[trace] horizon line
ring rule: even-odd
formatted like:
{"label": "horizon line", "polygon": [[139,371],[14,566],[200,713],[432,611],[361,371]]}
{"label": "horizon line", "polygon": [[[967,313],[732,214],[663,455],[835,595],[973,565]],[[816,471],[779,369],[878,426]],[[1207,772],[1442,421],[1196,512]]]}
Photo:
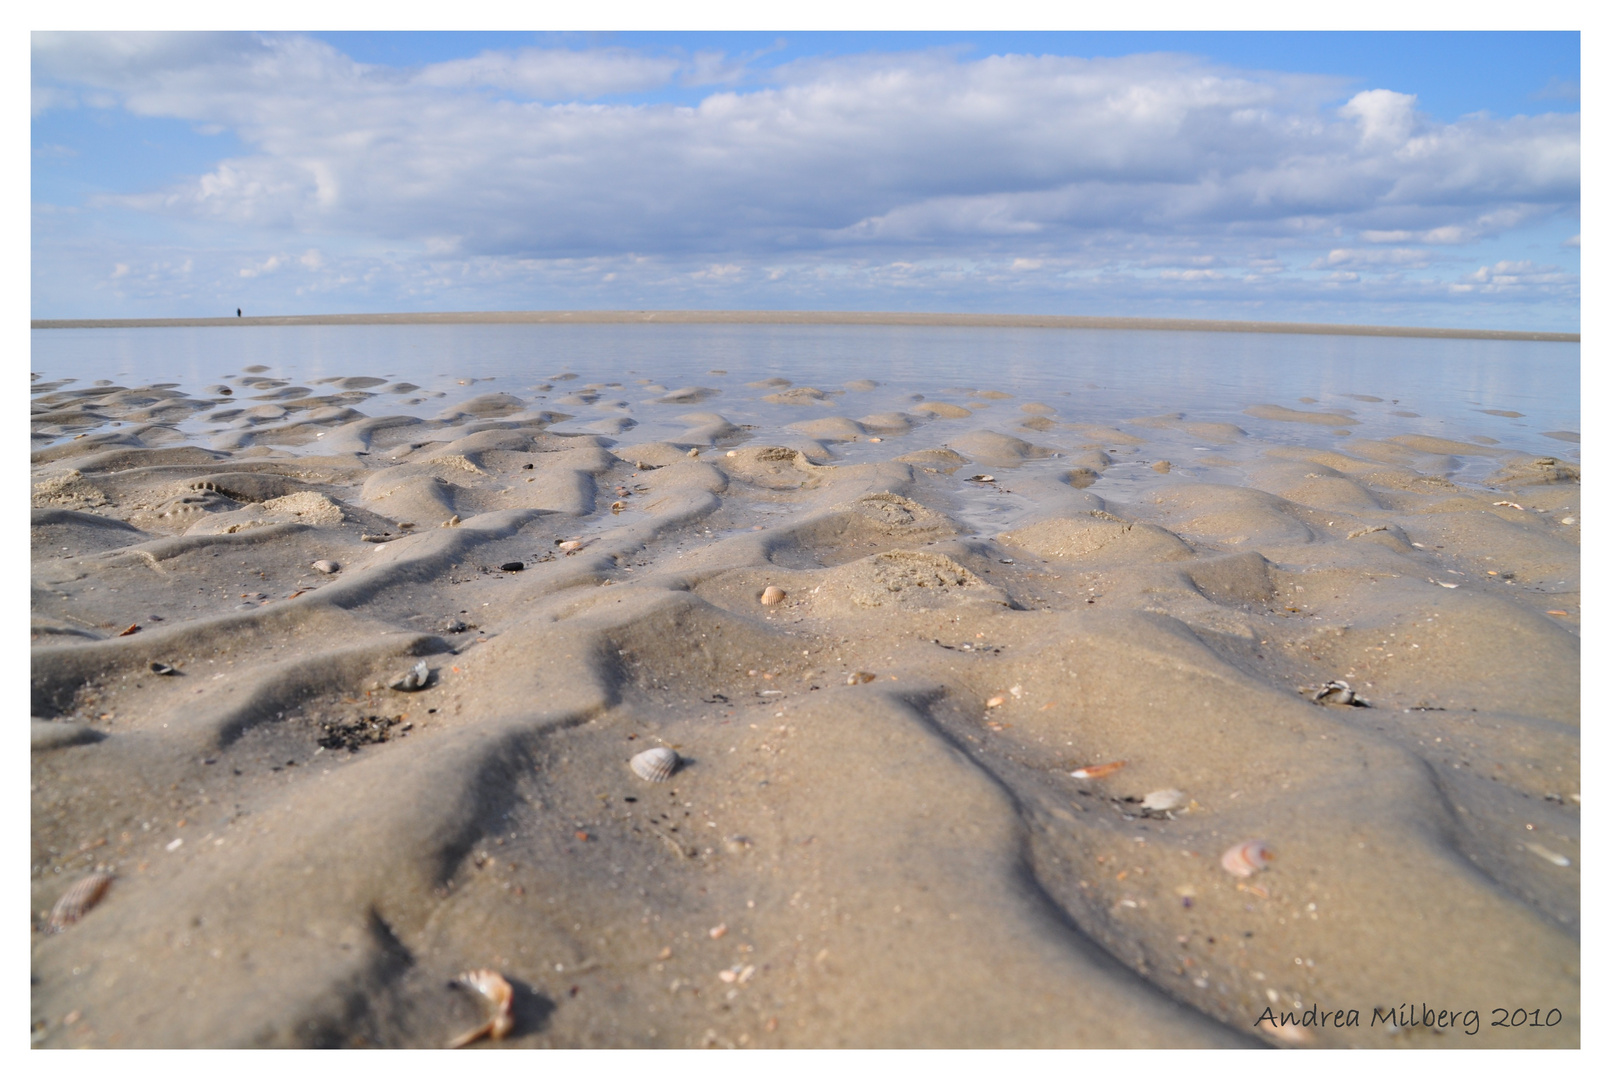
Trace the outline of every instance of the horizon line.
{"label": "horizon line", "polygon": [[1537,341],[1581,343],[1580,333],[1262,321],[1129,317],[946,313],[676,310],[484,311],[338,314],[187,318],[31,319],[31,329],[149,328],[230,326],[516,324],[687,324],[860,325],[1144,330]]}

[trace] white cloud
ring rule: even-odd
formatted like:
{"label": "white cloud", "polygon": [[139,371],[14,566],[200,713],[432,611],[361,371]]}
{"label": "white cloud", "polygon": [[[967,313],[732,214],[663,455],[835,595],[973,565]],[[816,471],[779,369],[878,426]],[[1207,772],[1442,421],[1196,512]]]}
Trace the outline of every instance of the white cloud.
{"label": "white cloud", "polygon": [[1364,269],[1390,268],[1394,269],[1413,268],[1423,268],[1430,264],[1431,253],[1424,250],[1399,248],[1389,250],[1367,249],[1334,249],[1309,265],[1310,270],[1339,268]]}
{"label": "white cloud", "polygon": [[[268,275],[274,257],[330,282],[395,281],[425,296],[428,282],[501,281],[576,267],[622,288],[809,282],[962,281],[982,266],[1005,281],[1045,265],[1111,282],[1172,280],[1210,288],[1227,266],[1268,281],[1291,280],[1289,267],[1379,273],[1430,265],[1428,250],[1499,236],[1518,225],[1578,212],[1580,138],[1576,114],[1439,122],[1416,113],[1414,96],[1376,88],[1333,108],[1341,83],[1333,78],[1237,71],[1166,53],[1097,60],[1005,55],[970,61],[945,51],[795,61],[761,77],[741,59],[711,53],[669,57],[623,49],[497,51],[409,70],[358,63],[314,38],[226,34],[34,34],[35,109],[78,107],[87,102],[231,133],[247,150],[175,185],[92,201],[95,215],[169,219],[176,227],[228,238],[220,249],[273,241],[236,259],[228,274]],[[599,103],[592,99],[671,86],[726,84],[694,105]]]}
{"label": "white cloud", "polygon": [[1338,111],[1340,116],[1358,121],[1362,141],[1367,144],[1398,146],[1406,141],[1414,129],[1416,96],[1383,89],[1375,89],[1357,94]]}
{"label": "white cloud", "polygon": [[566,101],[645,90],[667,84],[682,66],[675,58],[646,56],[623,48],[582,51],[531,48],[510,52],[485,52],[476,57],[427,65],[412,81],[422,87],[487,88],[511,91],[544,101]]}

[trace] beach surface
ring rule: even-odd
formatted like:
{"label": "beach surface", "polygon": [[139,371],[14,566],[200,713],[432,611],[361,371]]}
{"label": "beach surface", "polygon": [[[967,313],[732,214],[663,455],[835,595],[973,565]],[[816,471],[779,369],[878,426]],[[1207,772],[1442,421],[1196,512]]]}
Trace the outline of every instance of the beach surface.
{"label": "beach surface", "polygon": [[[1247,400],[1246,427],[1178,412],[1093,425],[1072,397],[1036,402],[981,384],[892,397],[877,381],[666,385],[644,378],[469,387],[449,404],[364,372],[295,385],[246,370],[211,386],[33,383],[31,1024],[34,1046],[441,1046],[488,1020],[488,1003],[458,976],[494,970],[512,989],[506,1033],[477,1047],[1559,1047],[1579,1045],[1579,473],[1571,461],[1507,450],[1501,437],[1352,437],[1337,405]],[[629,762],[657,746],[678,755],[669,779],[645,780]],[[95,873],[94,902],[57,903]]]}

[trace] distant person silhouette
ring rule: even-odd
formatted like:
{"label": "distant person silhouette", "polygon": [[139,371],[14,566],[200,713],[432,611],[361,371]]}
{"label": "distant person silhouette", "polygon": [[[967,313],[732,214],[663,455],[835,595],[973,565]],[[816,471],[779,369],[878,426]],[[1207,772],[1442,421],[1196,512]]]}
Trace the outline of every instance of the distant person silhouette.
{"label": "distant person silhouette", "polygon": [[242,310],[239,308],[237,308],[237,318],[242,317]]}

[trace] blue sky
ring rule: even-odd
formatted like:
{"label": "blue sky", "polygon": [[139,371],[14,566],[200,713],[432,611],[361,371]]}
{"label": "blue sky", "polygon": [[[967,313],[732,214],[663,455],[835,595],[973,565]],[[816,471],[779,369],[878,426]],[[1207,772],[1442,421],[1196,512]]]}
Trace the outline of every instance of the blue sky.
{"label": "blue sky", "polygon": [[33,35],[32,300],[34,318],[433,310],[567,308],[763,308],[1107,314],[1577,330],[1579,319],[1579,39],[1576,33],[1106,33],[42,34]]}

